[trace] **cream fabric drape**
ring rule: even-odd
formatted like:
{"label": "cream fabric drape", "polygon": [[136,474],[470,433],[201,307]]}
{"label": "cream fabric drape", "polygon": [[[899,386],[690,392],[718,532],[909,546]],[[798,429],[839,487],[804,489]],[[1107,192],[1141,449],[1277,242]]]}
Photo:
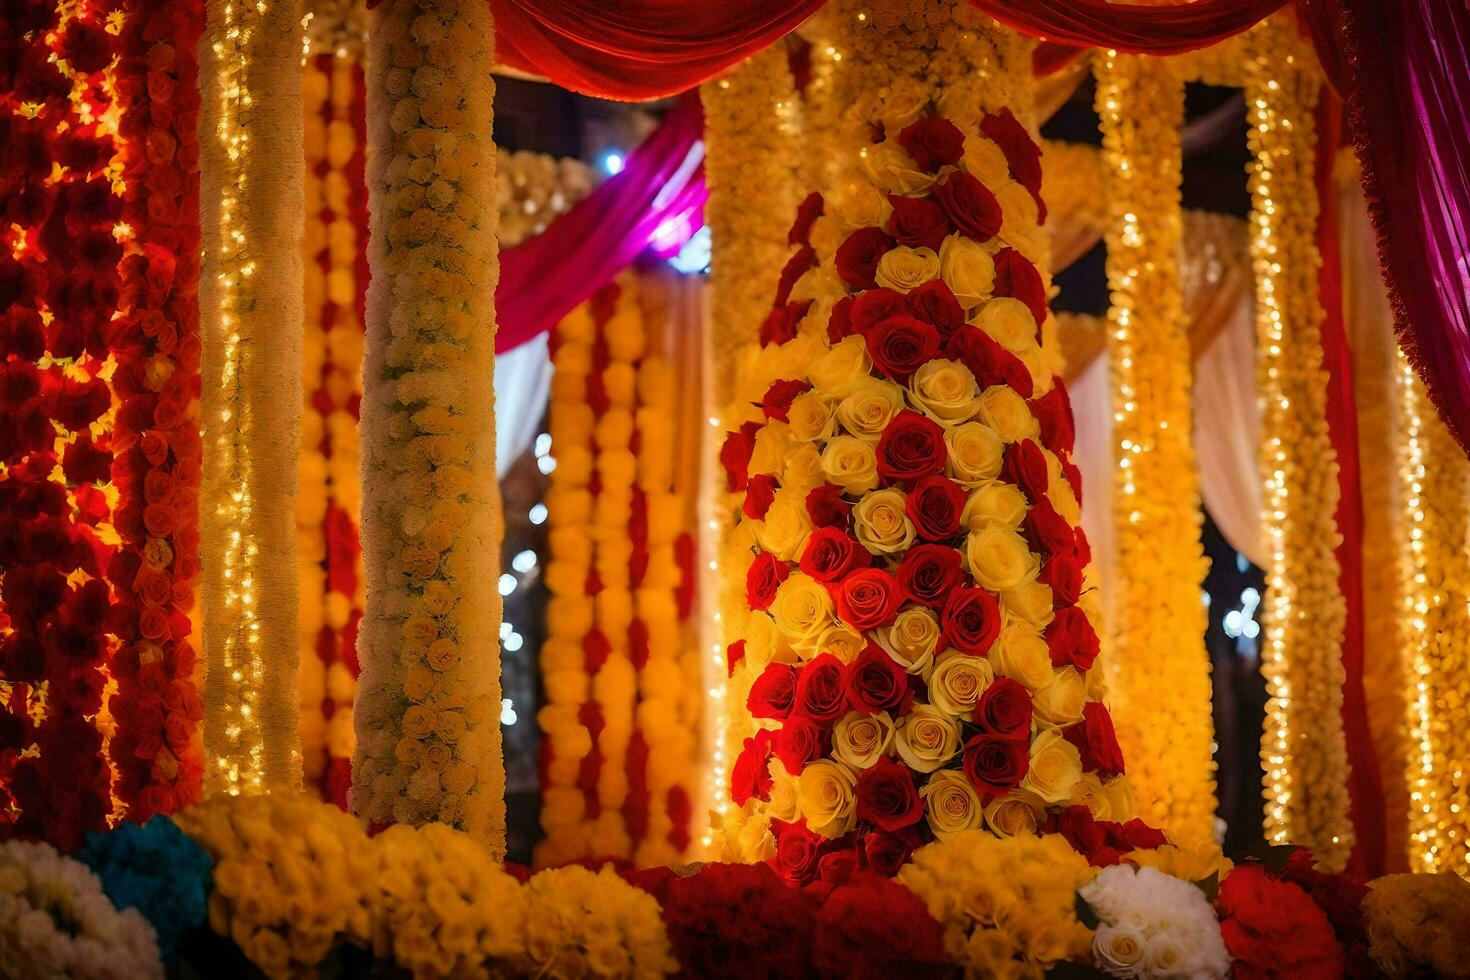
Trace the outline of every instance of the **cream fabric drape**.
{"label": "cream fabric drape", "polygon": [[542,429],[552,377],[552,367],[548,349],[548,334],[541,334],[517,348],[496,357],[494,368],[494,385],[496,408],[496,468],[498,477],[503,478],[510,467],[532,444]]}

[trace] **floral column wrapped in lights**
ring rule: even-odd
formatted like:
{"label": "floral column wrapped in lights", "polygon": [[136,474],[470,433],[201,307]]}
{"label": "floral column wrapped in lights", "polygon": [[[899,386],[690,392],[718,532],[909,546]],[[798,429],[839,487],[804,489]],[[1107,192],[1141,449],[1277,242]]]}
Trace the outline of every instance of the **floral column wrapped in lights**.
{"label": "floral column wrapped in lights", "polygon": [[1215,807],[1209,656],[1204,648],[1205,616],[1199,595],[1206,571],[1200,539],[1199,477],[1192,444],[1191,357],[1178,265],[1182,239],[1180,127],[1184,108],[1184,83],[1167,60],[1109,53],[1098,56],[1096,100],[1109,169],[1111,214],[1105,235],[1111,296],[1108,337],[1117,492],[1113,507],[1119,577],[1113,632],[1112,702],[1139,810],[1151,823],[1168,828],[1179,840],[1210,841]]}
{"label": "floral column wrapped in lights", "polygon": [[301,772],[297,726],[297,597],[294,502],[297,474],[303,281],[300,245],[303,209],[301,88],[302,16],[300,0],[209,0],[201,66],[201,217],[204,261],[200,276],[204,465],[200,510],[202,570],[201,623],[208,678],[205,703],[206,791],[235,793],[299,787]]}
{"label": "floral column wrapped in lights", "polygon": [[359,642],[360,686],[353,719],[359,739],[353,765],[352,808],[369,822],[448,823],[481,838],[497,857],[504,854],[504,771],[501,759],[498,630],[502,610],[493,568],[501,537],[494,457],[493,376],[494,296],[497,279],[495,150],[491,138],[495,28],[484,0],[389,0],[373,10],[368,53],[369,189],[372,217],[369,256],[371,267],[362,413],[363,540],[368,589]]}

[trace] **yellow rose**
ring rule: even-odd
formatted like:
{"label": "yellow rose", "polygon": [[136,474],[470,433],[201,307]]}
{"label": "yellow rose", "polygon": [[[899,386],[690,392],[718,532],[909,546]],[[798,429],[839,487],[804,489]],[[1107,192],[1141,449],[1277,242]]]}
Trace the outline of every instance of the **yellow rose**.
{"label": "yellow rose", "polygon": [[966,547],[969,569],[977,584],[997,593],[1018,587],[1024,582],[1035,578],[1039,570],[1039,562],[1019,533],[993,522],[978,531],[970,532]]}
{"label": "yellow rose", "polygon": [[946,473],[958,483],[967,488],[977,487],[999,476],[1003,464],[1004,444],[995,430],[980,422],[966,422],[946,431],[944,436],[947,448]]}
{"label": "yellow rose", "polygon": [[929,694],[931,705],[953,716],[969,716],[979,698],[994,680],[994,669],[987,658],[974,657],[952,650],[940,655],[929,681]]}
{"label": "yellow rose", "polygon": [[762,863],[775,855],[775,843],[774,836],[770,829],[770,817],[763,815],[756,815],[731,828],[735,833],[733,841],[733,848],[741,863]]}
{"label": "yellow rose", "polygon": [[1010,443],[1039,438],[1040,432],[1039,424],[1026,402],[1014,389],[1004,385],[996,385],[988,388],[981,394],[978,413],[979,419],[994,429],[1004,442]]}
{"label": "yellow rose", "polygon": [[908,673],[927,678],[932,668],[934,655],[940,636],[940,631],[937,618],[931,610],[917,606],[911,606],[900,611],[891,626],[878,629],[875,633],[877,644]]}
{"label": "yellow rose", "polygon": [[850,830],[855,822],[855,777],[852,769],[838,762],[821,759],[807,764],[798,778],[797,798],[799,811],[805,818],[809,829],[823,836],[835,839]]}
{"label": "yellow rose", "polygon": [[779,759],[772,759],[769,764],[769,771],[772,778],[772,790],[765,811],[769,817],[787,822],[794,822],[798,816],[798,805],[797,798],[798,788],[797,777],[791,775]]}
{"label": "yellow rose", "polygon": [[844,663],[851,663],[867,645],[861,633],[840,622],[834,622],[815,637],[810,646],[817,652],[830,652]]}
{"label": "yellow rose", "polygon": [[883,226],[891,213],[891,207],[884,193],[870,181],[855,178],[843,182],[831,197],[831,215],[853,229],[872,226]]}
{"label": "yellow rose", "polygon": [[1103,785],[1108,798],[1111,819],[1123,822],[1133,818],[1136,814],[1136,810],[1130,786],[1126,774],[1117,776]]}
{"label": "yellow rose", "polygon": [[914,248],[900,245],[889,250],[879,260],[874,277],[879,286],[906,293],[940,276],[941,264],[940,256],[933,249],[925,247]]}
{"label": "yellow rose", "polygon": [[1036,200],[1028,189],[1018,182],[1012,181],[994,192],[1002,208],[1003,222],[1000,235],[1006,242],[1020,248],[1020,243],[1028,243],[1037,232],[1039,220],[1039,212]]}
{"label": "yellow rose", "polygon": [[[826,481],[821,456],[815,445],[809,443],[803,443],[788,453],[780,478],[781,486],[799,492],[804,497],[808,491]],[[680,519],[682,515],[677,511],[673,511],[675,518]]]}
{"label": "yellow rose", "polygon": [[866,376],[854,383],[848,393],[836,407],[837,420],[849,434],[866,442],[876,443],[891,420],[904,406],[903,390],[894,383]]}
{"label": "yellow rose", "polygon": [[1055,671],[1052,682],[1033,692],[1033,706],[1036,716],[1043,724],[1064,727],[1074,724],[1082,720],[1083,711],[1087,698],[1087,688],[1083,673],[1070,665]]}
{"label": "yellow rose", "polygon": [[1048,645],[1036,629],[1025,623],[1017,622],[1007,624],[1001,631],[990,655],[997,674],[1017,681],[1034,693],[1054,680]]}
{"label": "yellow rose", "polygon": [[1109,820],[1109,802],[1101,781],[1094,773],[1085,773],[1078,781],[1066,806],[1086,806],[1094,818],[1100,820]]}
{"label": "yellow rose", "polygon": [[782,486],[775,494],[757,533],[759,541],[764,549],[773,553],[783,561],[798,561],[813,529],[805,503],[805,494],[794,488]]}
{"label": "yellow rose", "polygon": [[975,377],[968,367],[956,361],[945,359],[934,359],[921,366],[910,379],[910,395],[915,405],[926,415],[945,426],[956,425],[970,418],[976,412],[979,390]]}
{"label": "yellow rose", "polygon": [[783,466],[785,455],[790,445],[789,428],[784,424],[774,420],[766,423],[756,434],[748,470],[751,475],[764,474],[776,475],[780,473]]}
{"label": "yellow rose", "polygon": [[778,630],[794,641],[816,636],[832,621],[833,602],[826,587],[799,571],[790,575],[780,586],[770,611]]}
{"label": "yellow rose", "polygon": [[916,530],[906,511],[906,498],[902,491],[892,488],[867,493],[853,508],[854,535],[859,542],[872,554],[896,554],[908,548],[915,540]]}
{"label": "yellow rose", "polygon": [[1083,772],[1078,748],[1065,739],[1059,731],[1045,728],[1031,742],[1029,767],[1020,787],[1029,790],[1048,803],[1062,803],[1070,798]]}
{"label": "yellow rose", "polygon": [[1054,366],[1051,358],[1041,346],[1033,346],[1029,349],[1018,353],[1017,357],[1027,369],[1031,379],[1033,388],[1031,398],[1042,398],[1052,389]]}
{"label": "yellow rose", "polygon": [[1028,306],[1014,297],[996,297],[985,303],[971,321],[1009,351],[1021,355],[1040,350],[1037,339],[1037,324]]}
{"label": "yellow rose", "polygon": [[866,146],[860,152],[864,168],[873,183],[883,190],[892,193],[911,194],[928,189],[934,180],[933,176],[918,169],[915,163],[895,140],[890,139],[881,144]]}
{"label": "yellow rose", "polygon": [[989,298],[994,288],[995,269],[993,259],[983,246],[959,233],[949,235],[944,241],[939,254],[940,274],[955,295],[962,307],[969,309]]}
{"label": "yellow rose", "polygon": [[930,773],[940,768],[952,758],[959,749],[961,734],[960,722],[934,705],[916,704],[908,714],[901,719],[896,735],[896,747],[899,755],[910,768],[918,772]]}
{"label": "yellow rose", "polygon": [[816,357],[809,367],[808,377],[815,391],[833,398],[842,398],[852,390],[860,380],[868,378],[871,367],[864,338],[849,335]]}
{"label": "yellow rose", "polygon": [[1069,482],[1061,476],[1054,476],[1049,481],[1047,495],[1054,508],[1067,522],[1075,527],[1081,524],[1081,512],[1077,498]]}
{"label": "yellow rose", "polygon": [[745,661],[758,673],[777,658],[776,654],[779,642],[778,629],[771,617],[764,612],[752,612],[745,620],[744,628],[737,634],[745,641]]}
{"label": "yellow rose", "polygon": [[1033,793],[1024,789],[1018,789],[1005,796],[993,800],[985,806],[983,817],[986,827],[999,837],[1010,837],[1025,833],[1034,834],[1039,823],[1045,814],[1045,803]]}
{"label": "yellow rose", "polygon": [[945,770],[934,774],[919,792],[925,806],[927,822],[937,838],[942,839],[959,832],[979,828],[983,818],[983,808],[979,796],[959,770]]}
{"label": "yellow rose", "polygon": [[1037,580],[1031,580],[1001,594],[1000,601],[1002,612],[1011,620],[1023,622],[1043,631],[1054,620],[1053,593],[1051,587]]}
{"label": "yellow rose", "polygon": [[827,439],[832,435],[836,421],[834,404],[816,391],[807,391],[795,397],[790,405],[788,423],[791,435],[794,439],[808,442],[819,439]]}
{"label": "yellow rose", "polygon": [[1010,181],[1008,162],[1003,150],[993,141],[986,137],[975,134],[965,136],[962,163],[964,169],[973,176],[980,180],[993,192]]}
{"label": "yellow rose", "polygon": [[848,494],[860,494],[878,487],[878,477],[875,452],[871,445],[853,436],[837,436],[828,443],[822,454],[822,468],[827,480]]}
{"label": "yellow rose", "polygon": [[832,734],[832,755],[838,760],[859,770],[870,768],[880,757],[888,754],[892,750],[895,734],[894,723],[886,713],[873,714],[853,711],[847,714],[835,724]]}

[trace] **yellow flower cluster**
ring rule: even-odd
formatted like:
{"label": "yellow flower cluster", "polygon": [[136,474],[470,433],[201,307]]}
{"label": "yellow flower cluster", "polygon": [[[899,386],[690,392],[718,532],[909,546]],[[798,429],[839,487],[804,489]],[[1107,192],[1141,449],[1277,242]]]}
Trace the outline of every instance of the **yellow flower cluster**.
{"label": "yellow flower cluster", "polygon": [[1262,403],[1263,538],[1270,553],[1263,621],[1266,639],[1261,665],[1269,693],[1262,751],[1266,780],[1266,830],[1273,842],[1306,845],[1327,868],[1342,869],[1354,843],[1347,786],[1349,769],[1341,717],[1343,674],[1341,651],[1346,615],[1335,551],[1341,538],[1334,518],[1339,498],[1338,469],[1326,419],[1327,372],[1323,366],[1320,327],[1323,317],[1317,279],[1320,260],[1315,240],[1319,204],[1314,176],[1316,141],[1314,115],[1322,80],[1308,45],[1291,22],[1275,20],[1250,33],[1246,85],[1249,124],[1252,249],[1257,295],[1257,381]]}
{"label": "yellow flower cluster", "polygon": [[917,850],[911,863],[899,871],[898,880],[916,894],[943,928],[948,961],[961,966],[967,977],[1006,978],[1042,978],[1052,964],[1085,958],[1091,949],[1092,934],[1075,916],[1076,891],[1093,877],[1096,871],[1059,836],[1024,833],[1004,838],[972,830],[953,835]]}
{"label": "yellow flower cluster", "polygon": [[306,35],[308,55],[330,54],[342,58],[347,58],[360,65],[368,24],[369,14],[365,0],[304,0]]}
{"label": "yellow flower cluster", "polygon": [[1403,354],[1397,354],[1397,384],[1400,485],[1403,512],[1397,532],[1401,602],[1400,631],[1405,669],[1408,744],[1406,778],[1411,800],[1408,816],[1410,867],[1423,872],[1451,871],[1470,877],[1470,751],[1470,732],[1466,728],[1464,710],[1470,699],[1470,555],[1467,551],[1467,535],[1470,531],[1470,463],[1429,402],[1421,382]]}
{"label": "yellow flower cluster", "polygon": [[1141,817],[1186,841],[1210,841],[1215,809],[1210,660],[1204,646],[1205,614],[1199,597],[1206,570],[1202,552],[1199,477],[1193,448],[1191,350],[1181,291],[1179,256],[1182,236],[1180,126],[1183,120],[1184,85],[1167,60],[1106,52],[1096,60],[1098,110],[1108,168],[1110,217],[1105,232],[1110,293],[1108,359],[1112,404],[1116,494],[1113,505],[1117,577],[1109,677],[1116,727]]}
{"label": "yellow flower cluster", "polygon": [[526,918],[524,936],[531,976],[568,979],[584,977],[653,978],[673,974],[678,968],[656,898],[621,879],[609,866],[596,872],[577,866],[541,871],[526,886]]}
{"label": "yellow flower cluster", "polygon": [[[357,420],[351,408],[361,392],[363,325],[358,314],[358,299],[366,284],[358,282],[357,261],[363,246],[353,212],[361,172],[350,172],[362,138],[353,104],[362,86],[360,62],[351,58],[325,55],[308,58],[303,70],[303,108],[306,162],[304,254],[305,326],[303,341],[303,409],[296,509],[300,596],[298,689],[304,777],[308,785],[321,784],[331,760],[350,760],[356,743],[351,716],[357,681],[344,658],[345,631],[362,608],[361,559],[354,539],[349,549],[328,550],[328,516],[345,517],[354,534],[361,510]],[[347,593],[333,586],[345,577],[358,585]],[[346,570],[332,566],[344,560],[351,564]]]}
{"label": "yellow flower cluster", "polygon": [[497,178],[498,237],[502,248],[511,248],[545,230],[548,224],[591,192],[595,184],[595,173],[586,163],[575,158],[558,158],[545,154],[497,149]]}
{"label": "yellow flower cluster", "polygon": [[1452,870],[1436,873],[1388,875],[1372,881],[1362,905],[1364,924],[1370,944],[1369,953],[1378,966],[1390,976],[1463,976],[1465,972],[1465,924],[1470,921],[1470,884]]}
{"label": "yellow flower cluster", "polygon": [[209,898],[210,926],[216,933],[230,938],[259,969],[274,978],[307,974],[324,958],[339,935],[364,943],[373,935],[373,897],[379,868],[368,839],[356,819],[336,808],[300,795],[271,794],[256,796],[218,796],[174,816],[175,820],[214,860],[213,889]]}
{"label": "yellow flower cluster", "polygon": [[546,499],[550,525],[546,581],[552,594],[546,616],[548,635],[539,656],[547,703],[538,712],[548,763],[542,793],[542,824],[547,834],[537,848],[537,864],[550,867],[593,856],[628,857],[641,866],[665,865],[682,857],[691,842],[690,817],[702,705],[701,664],[687,609],[680,608],[679,591],[693,568],[680,563],[679,544],[689,506],[675,489],[676,387],[670,362],[659,353],[661,321],[653,310],[645,311],[640,274],[629,272],[563,319],[555,330],[550,428],[557,463]]}
{"label": "yellow flower cluster", "polygon": [[502,603],[485,563],[499,554],[501,535],[494,457],[493,388],[494,293],[498,277],[492,108],[493,26],[487,4],[389,0],[374,9],[368,63],[368,184],[373,208],[369,253],[372,264],[362,405],[363,541],[369,588],[359,645],[361,669],[352,808],[368,821],[416,824],[439,821],[464,829],[498,856],[504,851],[504,772],[501,759],[498,633]]}

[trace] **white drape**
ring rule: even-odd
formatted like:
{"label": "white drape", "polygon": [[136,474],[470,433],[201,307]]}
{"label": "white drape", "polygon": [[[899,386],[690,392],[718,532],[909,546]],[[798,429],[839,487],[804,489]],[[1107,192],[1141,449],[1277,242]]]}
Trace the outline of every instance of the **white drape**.
{"label": "white drape", "polygon": [[1219,333],[1196,361],[1193,391],[1195,449],[1201,477],[1201,494],[1206,508],[1227,541],[1256,566],[1264,567],[1266,555],[1260,539],[1261,491],[1257,457],[1260,426],[1260,408],[1256,391],[1253,299],[1248,293],[1243,296]]}
{"label": "white drape", "polygon": [[532,445],[542,426],[548,399],[552,373],[547,334],[542,334],[520,346],[496,357],[494,368],[497,476],[503,478],[513,462]]}

